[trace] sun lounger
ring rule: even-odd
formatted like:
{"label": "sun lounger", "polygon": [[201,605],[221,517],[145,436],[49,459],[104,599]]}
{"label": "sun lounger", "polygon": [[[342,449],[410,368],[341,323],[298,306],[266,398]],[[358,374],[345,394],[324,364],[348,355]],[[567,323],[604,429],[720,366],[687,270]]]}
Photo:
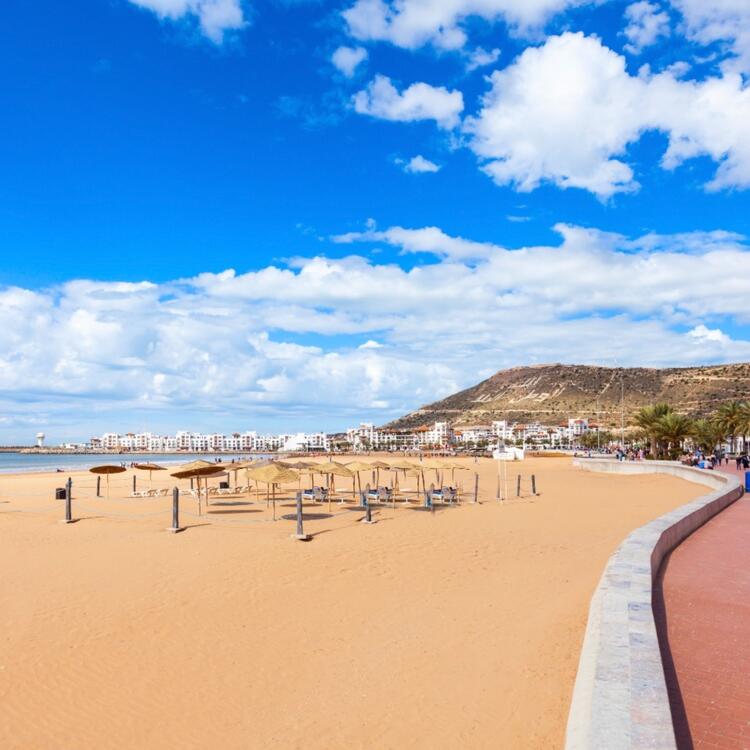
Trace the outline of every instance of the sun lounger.
{"label": "sun lounger", "polygon": [[451,487],[443,487],[432,490],[432,498],[444,502],[451,503],[456,502],[458,493],[456,489]]}
{"label": "sun lounger", "polygon": [[326,488],[320,487],[313,487],[313,497],[316,502],[326,502],[328,499],[329,492]]}
{"label": "sun lounger", "polygon": [[380,488],[370,490],[367,496],[368,501],[376,501],[379,503],[386,502],[391,502],[393,498],[393,493],[391,489],[387,487],[378,487]]}

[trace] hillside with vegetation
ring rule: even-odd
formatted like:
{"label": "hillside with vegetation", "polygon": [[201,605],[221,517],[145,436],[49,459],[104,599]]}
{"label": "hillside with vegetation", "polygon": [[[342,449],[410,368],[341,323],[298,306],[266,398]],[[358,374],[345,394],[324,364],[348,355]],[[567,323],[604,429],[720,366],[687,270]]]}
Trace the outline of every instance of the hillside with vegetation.
{"label": "hillside with vegetation", "polygon": [[745,401],[750,395],[750,363],[682,368],[619,368],[559,364],[518,367],[501,371],[479,384],[431,404],[426,405],[389,424],[388,428],[405,429],[429,425],[437,421],[447,421],[456,426],[487,424],[495,420],[514,422],[538,421],[544,424],[563,423],[569,418],[586,418],[607,428],[619,428],[623,413],[626,424],[633,424],[637,414],[645,407],[668,403],[674,412],[694,420],[712,416],[724,403]]}

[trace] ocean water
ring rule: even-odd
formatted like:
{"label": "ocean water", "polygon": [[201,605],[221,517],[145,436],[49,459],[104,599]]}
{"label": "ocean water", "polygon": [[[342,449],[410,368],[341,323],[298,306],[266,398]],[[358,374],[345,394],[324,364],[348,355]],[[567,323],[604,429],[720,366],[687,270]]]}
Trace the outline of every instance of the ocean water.
{"label": "ocean water", "polygon": [[99,465],[108,464],[153,463],[169,466],[182,464],[199,459],[225,462],[271,457],[267,456],[223,453],[197,454],[193,453],[161,455],[150,453],[106,454],[40,454],[12,453],[0,453],[0,473],[19,472],[39,472],[83,470]]}

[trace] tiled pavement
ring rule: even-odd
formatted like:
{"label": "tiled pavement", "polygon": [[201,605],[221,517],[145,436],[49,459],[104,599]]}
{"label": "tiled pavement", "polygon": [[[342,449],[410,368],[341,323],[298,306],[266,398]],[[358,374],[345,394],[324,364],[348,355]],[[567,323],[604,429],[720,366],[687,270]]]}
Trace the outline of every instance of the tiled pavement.
{"label": "tiled pavement", "polygon": [[[668,648],[664,659],[679,748],[702,750],[750,750],[750,501],[744,497],[697,531],[677,548],[666,561],[654,595],[655,613],[660,631],[667,634]],[[733,463],[727,473],[735,473]]]}

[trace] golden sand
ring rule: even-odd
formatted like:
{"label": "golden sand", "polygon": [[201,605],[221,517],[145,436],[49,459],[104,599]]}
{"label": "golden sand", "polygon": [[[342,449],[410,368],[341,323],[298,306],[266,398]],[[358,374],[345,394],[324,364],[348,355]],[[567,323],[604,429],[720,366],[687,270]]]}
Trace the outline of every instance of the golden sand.
{"label": "golden sand", "polygon": [[[266,505],[239,498],[216,499],[203,517],[183,515],[184,533],[168,535],[171,499],[129,500],[132,473],[115,476],[111,500],[93,499],[93,477],[74,473],[74,525],[60,524],[63,503],[51,497],[66,475],[0,476],[0,747],[9,750],[149,749],[360,748],[560,748],[591,596],[607,557],[632,529],[706,491],[676,478],[603,476],[575,470],[569,460],[545,458],[508,465],[508,474],[537,474],[540,496],[502,504],[495,501],[495,462],[465,463],[480,472],[480,503],[425,512],[414,507],[376,508],[377,525],[360,525],[361,512],[335,503],[330,518],[326,506],[306,507],[309,543],[291,541],[294,520],[271,521]],[[162,473],[153,484],[166,487],[174,483]],[[195,512],[195,502],[183,499],[184,511]],[[473,475],[459,471],[465,487]],[[294,512],[280,503],[279,516]]]}

